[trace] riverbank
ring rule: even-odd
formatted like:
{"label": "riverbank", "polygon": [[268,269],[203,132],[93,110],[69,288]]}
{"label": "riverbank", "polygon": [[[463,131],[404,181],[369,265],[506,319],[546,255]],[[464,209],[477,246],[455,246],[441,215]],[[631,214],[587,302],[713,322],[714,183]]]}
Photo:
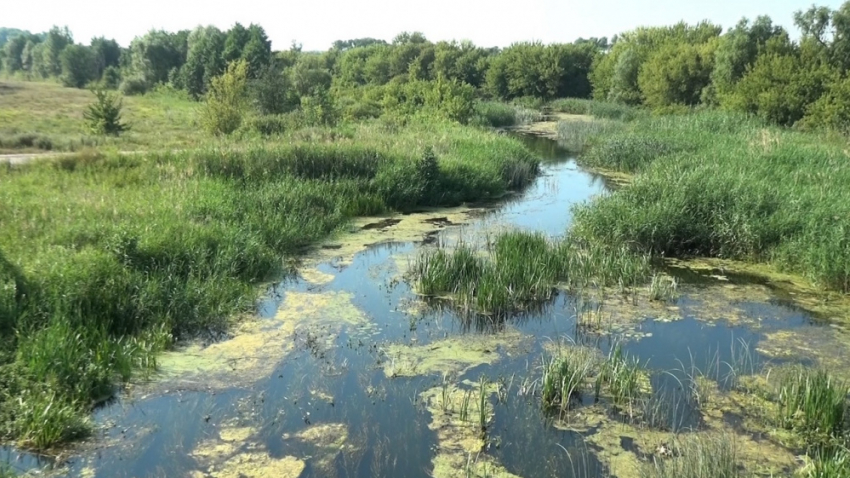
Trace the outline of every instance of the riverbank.
{"label": "riverbank", "polygon": [[1,435],[26,447],[45,449],[86,435],[90,427],[86,417],[92,405],[110,397],[121,381],[156,368],[158,354],[174,340],[202,334],[213,339],[228,329],[235,315],[252,307],[260,283],[286,272],[287,260],[299,257],[305,248],[334,232],[353,217],[434,205],[449,205],[501,196],[507,190],[521,187],[535,176],[538,162],[517,141],[468,127],[437,123],[416,123],[388,135],[379,123],[297,131],[277,142],[232,149],[212,149],[126,156],[89,154],[34,163],[0,171],[0,285],[0,329],[3,333]]}

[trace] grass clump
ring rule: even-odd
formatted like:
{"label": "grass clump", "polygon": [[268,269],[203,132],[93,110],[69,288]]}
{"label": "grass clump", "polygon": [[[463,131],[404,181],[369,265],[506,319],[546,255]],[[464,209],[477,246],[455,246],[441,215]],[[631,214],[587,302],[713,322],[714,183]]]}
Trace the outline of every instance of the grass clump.
{"label": "grass clump", "polygon": [[507,231],[496,236],[486,251],[480,252],[466,244],[460,244],[451,251],[441,248],[423,250],[415,262],[412,274],[419,292],[425,295],[448,296],[454,299],[464,308],[495,315],[524,310],[530,306],[551,299],[558,284],[576,288],[618,286],[623,290],[644,282],[649,275],[648,257],[635,255],[624,248],[614,249],[584,244],[570,239],[552,241],[542,233],[521,231]]}
{"label": "grass clump", "polygon": [[598,364],[596,351],[588,348],[575,346],[559,349],[557,354],[548,359],[544,357],[542,366],[543,374],[541,380],[541,396],[542,404],[545,409],[557,409],[561,411],[568,411],[573,403],[579,400],[588,378],[593,375]]}
{"label": "grass clump", "polygon": [[631,121],[641,116],[642,112],[636,108],[625,104],[577,98],[565,98],[555,100],[549,103],[549,108],[553,111],[562,113],[593,116],[597,118],[621,121]]}
{"label": "grass clump", "polygon": [[542,115],[539,111],[521,106],[494,101],[480,101],[475,104],[472,118],[470,123],[475,125],[499,128],[533,123],[542,119]]}
{"label": "grass clump", "polygon": [[603,386],[614,405],[623,409],[632,417],[635,413],[635,406],[640,398],[647,392],[648,384],[648,378],[646,370],[635,357],[630,357],[622,351],[621,345],[617,345],[613,348],[604,362],[596,381],[596,393],[598,398],[603,392]]}
{"label": "grass clump", "polygon": [[574,226],[584,240],[615,246],[626,246],[636,251],[670,257],[704,256],[769,262],[781,269],[803,274],[819,287],[844,292],[850,292],[850,195],[843,185],[850,181],[850,168],[846,159],[846,141],[838,138],[769,127],[749,118],[717,112],[702,112],[693,114],[640,119],[630,123],[626,132],[607,138],[598,138],[598,142],[582,160],[594,165],[639,173],[628,186],[576,210]]}
{"label": "grass clump", "polygon": [[426,205],[452,204],[459,200],[494,197],[533,178],[538,163],[516,140],[449,123],[416,123],[389,137],[378,124],[291,131],[282,135],[279,142],[243,143],[234,148],[215,148],[143,155],[82,155],[0,170],[0,347],[0,436],[34,448],[47,448],[86,434],[86,415],[93,405],[112,396],[118,383],[156,368],[156,355],[174,340],[204,334],[217,335],[231,324],[235,313],[251,309],[257,292],[256,285],[282,271],[284,261],[333,232],[352,217]]}
{"label": "grass clump", "polygon": [[775,376],[776,400],[778,405],[777,422],[783,428],[797,432],[803,437],[810,448],[830,444],[835,439],[843,437],[847,422],[847,395],[850,390],[847,385],[832,377],[825,370],[814,370],[800,366],[786,370],[776,371]]}
{"label": "grass clump", "polygon": [[623,128],[623,124],[619,122],[607,120],[591,120],[589,121],[559,121],[557,128],[557,138],[559,145],[572,152],[576,153],[580,153],[593,144],[596,139],[619,131]]}
{"label": "grass clump", "polygon": [[655,457],[652,462],[643,466],[640,471],[640,478],[741,478],[748,476],[744,470],[739,467],[737,450],[734,438],[730,436],[709,434],[688,434],[682,436],[672,445],[671,450],[672,457]]}

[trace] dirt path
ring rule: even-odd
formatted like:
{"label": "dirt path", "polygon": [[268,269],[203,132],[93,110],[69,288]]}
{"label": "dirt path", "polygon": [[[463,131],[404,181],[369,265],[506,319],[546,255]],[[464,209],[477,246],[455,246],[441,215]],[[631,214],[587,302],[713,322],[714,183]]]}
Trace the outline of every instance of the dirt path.
{"label": "dirt path", "polygon": [[37,159],[45,159],[54,158],[71,155],[72,153],[43,152],[45,153],[10,154],[0,154],[0,164],[5,163],[9,163],[13,165],[27,163]]}

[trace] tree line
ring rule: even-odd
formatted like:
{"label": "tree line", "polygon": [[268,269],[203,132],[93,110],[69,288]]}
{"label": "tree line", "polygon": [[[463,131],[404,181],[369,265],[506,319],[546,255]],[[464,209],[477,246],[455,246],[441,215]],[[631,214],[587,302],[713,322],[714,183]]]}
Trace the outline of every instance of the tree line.
{"label": "tree line", "polygon": [[[127,49],[112,40],[94,37],[88,45],[76,44],[67,28],[55,27],[43,34],[0,28],[0,59],[5,72],[35,78],[59,77],[66,86],[84,87],[96,82],[107,88],[120,88],[124,94],[138,94],[165,83],[198,99],[206,95],[213,81],[237,60],[245,63],[246,80],[251,83],[255,105],[262,114],[280,114],[299,109],[303,102],[330,101],[353,117],[378,116],[389,107],[411,108],[461,98],[457,109],[468,109],[467,97],[490,98],[509,101],[528,97],[544,101],[560,97],[587,98],[643,106],[663,113],[711,106],[752,114],[778,124],[847,129],[850,125],[850,22],[850,0],[836,10],[816,6],[794,13],[795,25],[801,34],[798,40],[766,16],[743,20],[728,30],[710,22],[639,28],[608,38],[581,39],[569,44],[516,43],[506,48],[483,48],[468,41],[430,42],[422,33],[401,33],[390,42],[372,38],[337,41],[325,52],[304,52],[297,43],[283,51],[273,51],[264,29],[256,24],[245,27],[237,23],[226,32],[211,25],[174,33],[156,30],[134,39]],[[456,111],[445,114],[460,120],[469,116]]]}

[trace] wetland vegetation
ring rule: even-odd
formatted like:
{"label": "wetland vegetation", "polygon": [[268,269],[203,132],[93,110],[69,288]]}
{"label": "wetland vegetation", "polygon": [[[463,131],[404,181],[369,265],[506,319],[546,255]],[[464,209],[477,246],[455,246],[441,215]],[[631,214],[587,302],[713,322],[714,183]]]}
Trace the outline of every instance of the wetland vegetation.
{"label": "wetland vegetation", "polygon": [[[325,476],[354,469],[354,476],[581,476],[656,477],[850,476],[848,396],[850,253],[848,76],[850,2],[835,10],[817,7],[795,14],[799,40],[764,16],[726,30],[710,23],[637,29],[615,37],[560,44],[518,43],[503,49],[428,40],[420,33],[402,33],[390,43],[372,39],[341,41],[325,52],[275,51],[260,25],[146,33],[126,48],[101,37],[79,46],[66,28],[40,34],[0,29],[0,153],[61,152],[44,160],[0,165],[0,441],[45,456],[80,456],[54,473],[107,476],[121,469],[124,451],[110,425],[154,457],[130,459],[131,474],[148,476],[174,448],[186,452],[156,470],[194,476]],[[144,417],[120,409],[124,399],[166,408]],[[94,435],[108,451],[97,457],[79,441]],[[156,428],[173,429],[174,436],[154,438]],[[184,402],[196,407],[177,419]]]}

